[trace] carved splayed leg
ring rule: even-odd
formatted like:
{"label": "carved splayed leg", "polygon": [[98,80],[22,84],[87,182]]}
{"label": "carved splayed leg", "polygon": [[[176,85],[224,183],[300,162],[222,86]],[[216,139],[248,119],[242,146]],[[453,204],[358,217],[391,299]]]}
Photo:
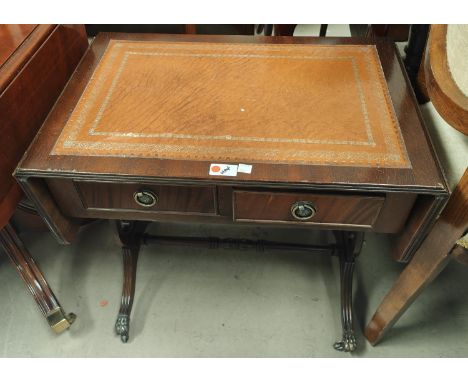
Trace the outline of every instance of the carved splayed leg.
{"label": "carved splayed leg", "polygon": [[117,334],[121,336],[122,342],[127,342],[129,338],[130,320],[130,316],[134,298],[136,278],[137,262],[141,241],[141,237],[148,223],[144,222],[130,221],[118,221],[117,226],[120,240],[122,244],[122,249],[124,272],[124,276],[120,310],[116,321],[115,328]]}
{"label": "carved splayed leg", "polygon": [[343,336],[341,341],[337,341],[334,345],[335,350],[347,352],[351,352],[354,351],[357,345],[353,327],[352,295],[352,282],[354,266],[354,261],[350,262],[345,260],[340,255],[340,266],[341,298],[341,317]]}
{"label": "carved splayed leg", "polygon": [[364,234],[355,232],[339,232],[335,232],[339,249],[340,269],[341,299],[341,319],[343,334],[342,339],[334,344],[334,349],[339,351],[350,352],[354,351],[357,347],[357,343],[354,331],[353,320],[352,289],[353,274],[355,265],[355,259],[361,250]]}

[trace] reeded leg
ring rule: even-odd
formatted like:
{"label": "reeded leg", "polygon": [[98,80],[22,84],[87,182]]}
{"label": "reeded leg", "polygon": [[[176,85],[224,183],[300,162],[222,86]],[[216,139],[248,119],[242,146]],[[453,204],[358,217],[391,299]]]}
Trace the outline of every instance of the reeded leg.
{"label": "reeded leg", "polygon": [[362,246],[363,234],[355,232],[343,232],[337,231],[335,233],[339,247],[340,267],[341,299],[341,318],[343,334],[341,341],[337,341],[334,345],[334,349],[339,351],[350,352],[355,351],[357,344],[353,324],[352,289],[353,274],[355,265],[355,258],[359,253]]}
{"label": "reeded leg", "polygon": [[121,336],[122,342],[127,342],[129,337],[130,316],[134,298],[136,278],[137,263],[141,240],[141,236],[144,232],[147,224],[146,222],[128,221],[118,221],[117,226],[120,239],[122,243],[122,248],[124,271],[124,275],[123,286],[120,309],[115,326],[116,333]]}
{"label": "reeded leg", "polygon": [[11,225],[7,224],[4,228],[0,230],[0,241],[11,261],[33,296],[42,313],[46,318],[49,325],[56,333],[60,333],[69,328],[77,317],[72,313],[66,315],[48,284],[44,276],[29,253]]}
{"label": "reeded leg", "polygon": [[335,350],[349,352],[354,351],[357,345],[353,327],[352,295],[352,282],[355,263],[354,261],[347,261],[340,255],[340,271],[341,293],[341,318],[343,334],[342,340],[335,342],[334,346]]}

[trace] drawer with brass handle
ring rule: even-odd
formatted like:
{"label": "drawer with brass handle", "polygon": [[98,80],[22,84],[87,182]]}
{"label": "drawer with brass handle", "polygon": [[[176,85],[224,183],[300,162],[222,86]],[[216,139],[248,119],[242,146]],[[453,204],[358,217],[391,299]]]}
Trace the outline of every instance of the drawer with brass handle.
{"label": "drawer with brass handle", "polygon": [[153,212],[197,214],[216,214],[216,196],[215,187],[207,186],[194,186],[148,185],[132,183],[118,183],[75,181],[75,187],[80,195],[83,206],[88,210],[133,210]]}
{"label": "drawer with brass handle", "polygon": [[268,221],[273,222],[332,225],[343,225],[367,227],[372,227],[377,218],[385,200],[385,196],[375,195],[344,194],[322,193],[260,191],[234,190],[233,197],[234,221]]}

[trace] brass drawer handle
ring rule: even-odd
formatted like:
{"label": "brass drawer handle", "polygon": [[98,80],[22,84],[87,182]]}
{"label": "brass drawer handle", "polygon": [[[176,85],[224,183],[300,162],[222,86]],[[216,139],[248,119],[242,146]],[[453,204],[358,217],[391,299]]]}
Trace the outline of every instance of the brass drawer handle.
{"label": "brass drawer handle", "polygon": [[291,207],[291,213],[294,218],[298,220],[303,221],[309,220],[315,215],[317,211],[315,207],[312,203],[305,201],[299,201],[294,203],[293,203]]}
{"label": "brass drawer handle", "polygon": [[133,196],[136,203],[141,206],[144,207],[148,208],[153,206],[158,202],[158,198],[156,194],[153,192],[149,190],[141,190],[134,193]]}

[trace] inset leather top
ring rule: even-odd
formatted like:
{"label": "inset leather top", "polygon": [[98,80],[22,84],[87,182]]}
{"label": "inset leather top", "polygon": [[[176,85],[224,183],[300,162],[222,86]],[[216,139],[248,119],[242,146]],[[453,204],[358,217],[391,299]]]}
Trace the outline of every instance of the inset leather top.
{"label": "inset leather top", "polygon": [[202,43],[111,40],[99,64],[52,150],[52,155],[107,156],[202,160],[220,162],[295,163],[324,165],[410,168],[410,164],[375,47],[371,45],[333,45]]}

